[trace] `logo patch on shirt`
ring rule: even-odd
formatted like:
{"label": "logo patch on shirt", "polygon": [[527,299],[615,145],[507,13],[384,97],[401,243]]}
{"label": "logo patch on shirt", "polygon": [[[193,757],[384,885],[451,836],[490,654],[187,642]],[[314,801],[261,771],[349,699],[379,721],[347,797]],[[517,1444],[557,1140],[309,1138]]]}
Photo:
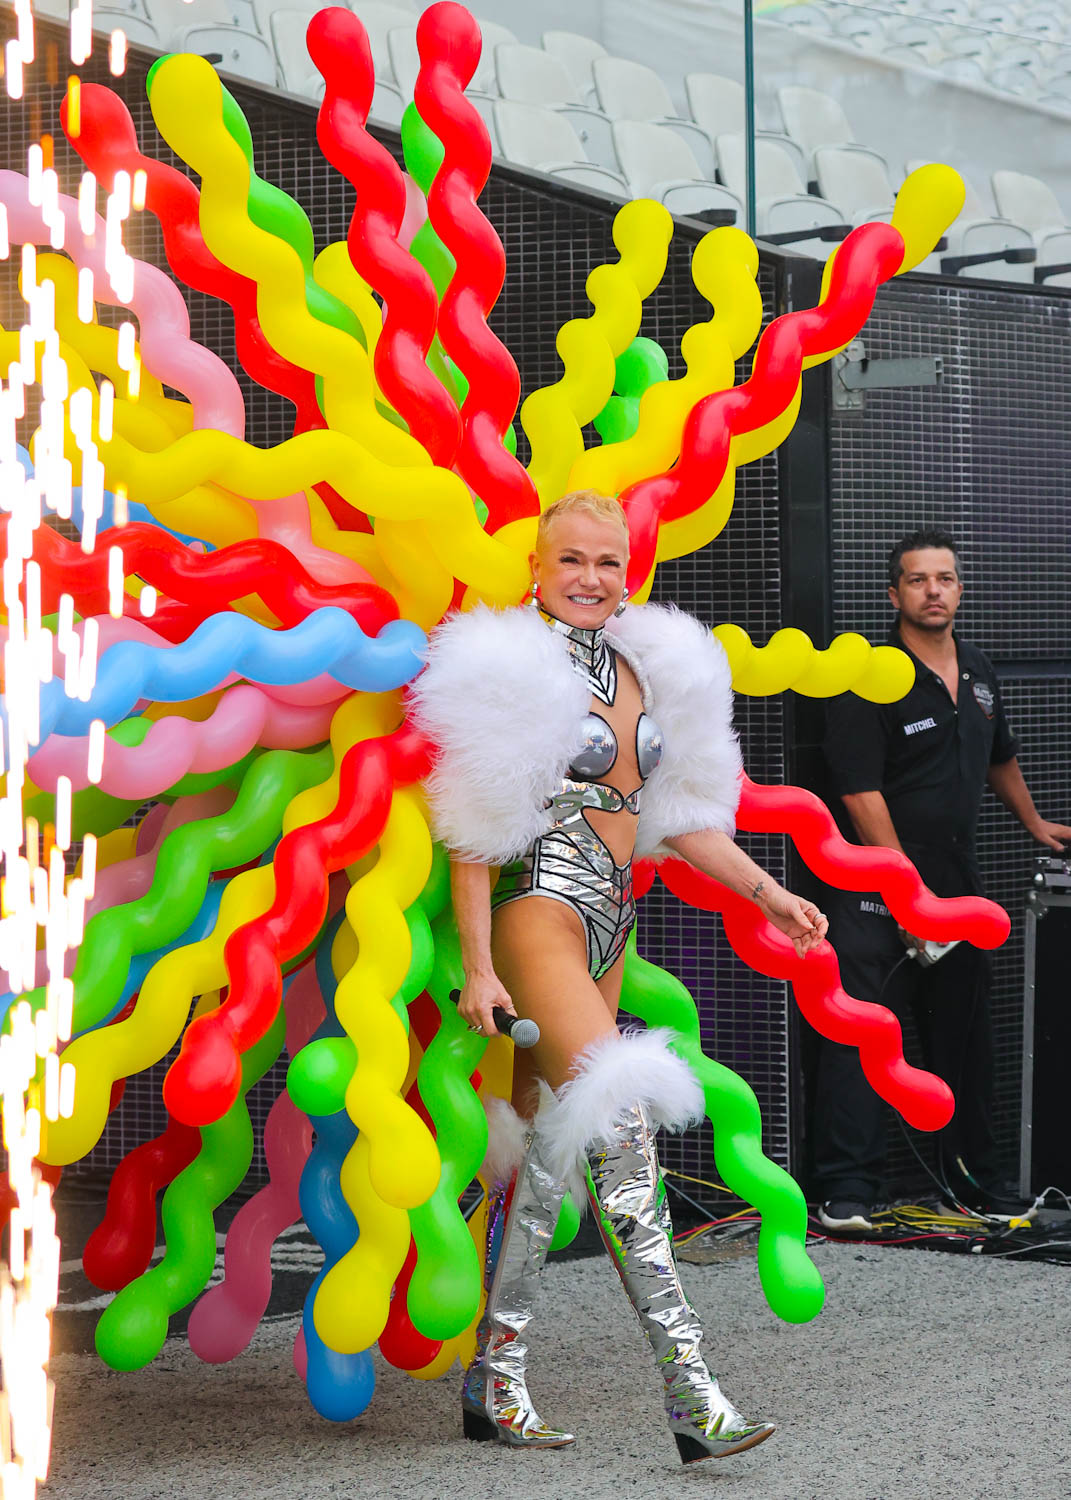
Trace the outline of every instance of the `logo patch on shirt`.
{"label": "logo patch on shirt", "polygon": [[993,718],[995,704],[995,694],[989,684],[980,680],[974,680],[972,684],[972,689],[976,702],[988,720]]}
{"label": "logo patch on shirt", "polygon": [[937,727],[936,720],[932,717],[928,717],[920,720],[905,724],[903,730],[906,736],[911,736],[925,730]]}

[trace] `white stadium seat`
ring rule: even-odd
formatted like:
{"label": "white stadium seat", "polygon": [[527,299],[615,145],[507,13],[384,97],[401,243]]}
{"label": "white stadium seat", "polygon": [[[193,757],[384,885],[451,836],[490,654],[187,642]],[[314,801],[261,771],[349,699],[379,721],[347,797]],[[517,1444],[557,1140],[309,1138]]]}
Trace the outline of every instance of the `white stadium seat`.
{"label": "white stadium seat", "polygon": [[[1071,286],[1071,225],[1051,188],[1039,178],[1007,170],[998,170],[991,175],[995,201],[1001,215],[1026,227],[1031,233],[1038,251],[1035,279],[1057,286]],[[1045,275],[1045,270],[1057,266],[1068,268]]]}
{"label": "white stadium seat", "polygon": [[229,74],[274,87],[278,81],[275,55],[265,39],[258,34],[238,27],[206,24],[191,26],[173,38],[169,44],[174,50],[195,53],[211,60],[221,73]]}
{"label": "white stadium seat", "polygon": [[498,90],[496,74],[495,53],[497,46],[507,44],[516,44],[518,39],[512,31],[503,25],[476,17],[480,28],[483,43],[481,55],[469,87],[488,96],[497,96]]}
{"label": "white stadium seat", "polygon": [[506,160],[547,173],[558,178],[625,198],[629,196],[628,186],[620,174],[587,160],[582,142],[567,115],[540,106],[501,98],[494,105],[495,124],[502,155]]}
{"label": "white stadium seat", "polygon": [[643,64],[626,59],[608,56],[594,61],[593,72],[600,108],[614,121],[644,121],[670,125],[683,137],[696,158],[704,178],[713,177],[713,144],[709,136],[695,121],[683,119],[676,114],[670,94],[662,78],[652,69]]}
{"label": "white stadium seat", "polygon": [[313,12],[303,8],[274,9],[270,17],[270,32],[278,64],[283,87],[289,92],[311,98],[319,98],[323,91],[323,80],[313,64],[306,45],[306,31]]}
{"label": "white stadium seat", "polygon": [[[825,259],[849,230],[841,213],[832,203],[807,193],[793,158],[776,142],[760,139],[755,142],[756,214],[758,236],[776,243],[790,244],[801,252]],[[717,136],[716,145],[719,172],[723,183],[739,198],[746,198],[746,137],[741,133],[729,133]],[[816,234],[817,229],[826,229],[827,237]]]}
{"label": "white stadium seat", "polygon": [[672,213],[694,215],[710,210],[733,212],[737,220],[742,218],[742,206],[739,199],[726,188],[705,177],[686,141],[670,128],[655,122],[620,120],[614,122],[613,131],[618,160],[635,197],[651,197],[663,202]]}
{"label": "white stadium seat", "polygon": [[585,100],[594,99],[595,87],[591,69],[596,58],[607,56],[607,48],[592,38],[569,31],[552,29],[542,33],[542,49],[562,61],[569,70],[580,91],[581,98]]}
{"label": "white stadium seat", "polygon": [[[93,30],[109,34],[118,29],[123,31],[129,43],[160,51],[161,42],[155,26],[144,15],[129,9],[122,10],[95,6],[93,10]],[[67,12],[64,6],[63,19],[67,20]],[[39,8],[35,6],[36,13],[42,13]]]}
{"label": "white stadium seat", "polygon": [[496,66],[499,92],[503,98],[560,112],[567,116],[584,146],[583,156],[612,169],[616,164],[609,119],[601,112],[583,102],[580,90],[572,74],[561,60],[539,49],[517,44],[502,44],[496,48]]}
{"label": "white stadium seat", "polygon": [[[692,118],[701,126],[712,141],[720,135],[740,133],[744,128],[745,114],[745,93],[743,85],[736,80],[709,73],[690,73],[685,76],[685,87]],[[802,174],[806,169],[804,154],[800,147],[784,133],[759,129],[756,133],[759,138],[772,140],[789,152]]]}
{"label": "white stadium seat", "polygon": [[[985,279],[1010,280],[1032,282],[1036,252],[1032,236],[1026,228],[994,214],[992,208],[984,202],[971,182],[965,178],[965,202],[960,215],[947,232],[948,248],[942,255],[942,270],[947,274],[958,274]],[[927,164],[923,159],[913,159],[906,164],[909,173]]]}

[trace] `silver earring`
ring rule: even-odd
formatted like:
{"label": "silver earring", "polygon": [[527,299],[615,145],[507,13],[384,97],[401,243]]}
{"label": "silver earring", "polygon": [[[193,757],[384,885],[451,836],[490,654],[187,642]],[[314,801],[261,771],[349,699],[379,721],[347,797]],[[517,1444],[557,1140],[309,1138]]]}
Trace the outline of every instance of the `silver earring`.
{"label": "silver earring", "polygon": [[540,607],[538,583],[534,578],[531,583],[529,605],[536,610]]}
{"label": "silver earring", "polygon": [[629,596],[629,591],[626,585],[619,604],[614,611],[614,616],[619,617],[625,613],[627,603]]}

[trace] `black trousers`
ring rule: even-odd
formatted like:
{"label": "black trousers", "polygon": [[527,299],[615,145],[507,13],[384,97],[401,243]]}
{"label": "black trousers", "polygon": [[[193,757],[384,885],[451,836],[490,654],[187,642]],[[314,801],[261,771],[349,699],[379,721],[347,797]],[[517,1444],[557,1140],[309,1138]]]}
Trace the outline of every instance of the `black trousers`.
{"label": "black trousers", "polygon": [[[990,969],[987,956],[965,942],[928,969],[905,957],[906,950],[879,896],[831,892],[829,936],[838,955],[843,987],[852,997],[885,1005],[902,1020],[911,1013],[921,1040],[925,1066],[948,1082],[957,1098],[954,1118],[940,1134],[941,1161],[952,1172],[957,1156],[979,1182],[992,1186],[1001,1176],[992,1130],[993,1048],[989,1000]],[[885,1145],[884,1105],[864,1077],[856,1049],[819,1039],[815,1072],[812,1116],[814,1184],[820,1200],[849,1199],[872,1203],[883,1197]]]}

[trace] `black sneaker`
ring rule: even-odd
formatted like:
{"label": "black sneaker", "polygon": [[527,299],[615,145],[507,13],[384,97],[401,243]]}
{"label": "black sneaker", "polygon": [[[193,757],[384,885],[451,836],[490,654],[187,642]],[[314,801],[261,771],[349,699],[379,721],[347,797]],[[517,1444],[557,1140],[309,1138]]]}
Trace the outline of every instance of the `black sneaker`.
{"label": "black sneaker", "polygon": [[870,1219],[871,1206],[859,1200],[842,1199],[844,1200],[828,1200],[820,1204],[818,1214],[819,1221],[828,1230],[845,1233],[862,1233],[872,1231],[874,1226]]}

